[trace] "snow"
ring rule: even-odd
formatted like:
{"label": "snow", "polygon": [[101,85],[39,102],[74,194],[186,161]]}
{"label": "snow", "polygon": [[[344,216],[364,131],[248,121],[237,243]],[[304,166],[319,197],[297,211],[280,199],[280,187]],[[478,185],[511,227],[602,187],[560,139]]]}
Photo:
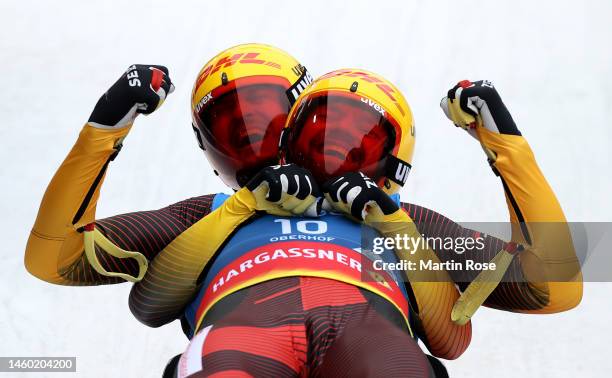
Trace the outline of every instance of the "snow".
{"label": "snow", "polygon": [[[501,185],[490,171],[476,142],[446,121],[437,104],[448,88],[463,78],[493,80],[530,145],[571,221],[611,221],[612,204],[608,196],[612,183],[610,175],[612,64],[611,1],[518,0],[420,1],[246,1],[242,2],[176,1],[65,1],[1,0],[0,7],[0,71],[3,77],[0,89],[2,189],[0,230],[3,242],[0,252],[0,356],[77,356],[78,373],[67,377],[159,376],[167,360],[188,345],[177,323],[151,330],[135,320],[126,306],[130,284],[83,288],[53,286],[29,276],[22,265],[24,247],[46,185],[68,151],[98,98],[131,63],[163,64],[169,67],[177,89],[156,114],[138,120],[118,159],[111,165],[98,206],[98,218],[134,210],[157,208],[191,196],[225,190],[198,149],[190,128],[189,99],[192,83],[202,64],[222,49],[235,44],[254,41],[272,44],[290,51],[316,76],[341,67],[354,66],[375,71],[395,82],[409,99],[417,122],[417,150],[409,183],[401,194],[405,200],[431,207],[458,221],[505,221],[508,216]],[[605,377],[608,363],[602,353],[609,346],[612,284],[589,283],[581,307],[566,313],[547,316],[521,315],[483,309],[473,318],[474,338],[468,351],[458,360],[446,362],[451,376],[490,377]]]}

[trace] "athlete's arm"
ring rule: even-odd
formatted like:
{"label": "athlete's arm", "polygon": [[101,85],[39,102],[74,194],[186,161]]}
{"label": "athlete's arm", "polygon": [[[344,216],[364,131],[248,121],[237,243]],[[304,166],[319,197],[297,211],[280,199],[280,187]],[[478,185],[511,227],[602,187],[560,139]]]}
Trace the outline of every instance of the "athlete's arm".
{"label": "athlete's arm", "polygon": [[[448,92],[448,96],[442,100],[441,105],[446,115],[456,126],[464,128],[479,141],[489,160],[491,166],[502,182],[513,228],[512,241],[524,246],[525,250],[518,254],[513,264],[520,264],[520,272],[529,284],[520,286],[514,294],[532,298],[513,310],[535,313],[552,313],[570,309],[578,305],[582,296],[582,276],[565,216],[555,195],[538,166],[533,153],[525,138],[521,134],[495,88],[489,81],[468,82],[462,81]],[[505,290],[508,295],[512,294],[507,285],[502,285],[498,292]],[[489,303],[494,306],[504,306],[501,300]],[[518,302],[508,305],[511,309]],[[533,309],[536,301],[541,304]]]}
{"label": "athlete's arm", "polygon": [[[145,256],[148,261],[153,261],[158,254],[185,231],[202,218],[210,213],[214,194],[187,199],[158,210],[135,212],[113,216],[95,221],[95,227],[116,246],[124,250],[138,252]],[[111,277],[98,273],[89,262],[88,258],[82,250],[80,257],[66,269],[63,277],[69,282],[80,285],[95,285],[125,282],[123,278]],[[110,255],[99,246],[95,245],[96,257],[104,270],[110,272],[127,274],[133,277],[138,276],[140,268],[136,260],[129,258],[120,258]]]}
{"label": "athlete's arm", "polygon": [[[52,179],[43,197],[37,217],[29,238],[25,254],[25,266],[30,273],[41,279],[52,283],[70,285],[110,283],[121,282],[122,279],[101,276],[88,267],[89,263],[83,256],[84,244],[82,227],[94,222],[96,205],[107,167],[120,150],[123,141],[138,114],[150,114],[162,104],[165,98],[173,89],[167,69],[161,66],[133,65],[120,78],[98,101],[88,121],[83,128],[74,146]],[[112,259],[106,259],[102,256],[100,262],[112,265]],[[99,249],[97,255],[105,255]]]}
{"label": "athlete's arm", "polygon": [[[409,203],[402,203],[402,207],[414,221],[420,233],[430,238],[429,244],[442,262],[459,262],[464,269],[450,270],[448,272],[453,281],[459,286],[462,291],[471,283],[480,271],[465,269],[467,260],[477,263],[489,263],[497,253],[507,247],[509,243],[498,238],[465,228],[446,217],[425,207]],[[489,307],[510,311],[527,312],[543,308],[547,304],[546,297],[537,292],[532,291],[521,270],[519,258],[513,260],[505,275],[504,282],[500,283],[483,304]],[[480,239],[480,244],[472,243],[471,248],[463,248],[457,253],[454,245],[447,241],[470,240]],[[434,241],[440,241],[437,245]]]}

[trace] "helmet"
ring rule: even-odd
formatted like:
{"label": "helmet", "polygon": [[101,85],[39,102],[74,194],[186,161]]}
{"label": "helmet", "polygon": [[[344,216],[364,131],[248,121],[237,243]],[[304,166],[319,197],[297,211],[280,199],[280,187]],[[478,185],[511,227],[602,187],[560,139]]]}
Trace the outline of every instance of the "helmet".
{"label": "helmet", "polygon": [[280,135],[291,107],[301,92],[312,82],[312,78],[304,67],[286,52],[271,46],[260,44],[243,44],[225,50],[207,62],[199,73],[193,88],[191,97],[192,125],[200,146],[204,151],[216,174],[220,176],[224,183],[236,190],[244,185],[256,173],[265,166],[278,164]]}
{"label": "helmet", "polygon": [[331,72],[317,79],[300,95],[287,120],[282,138],[283,160],[300,165],[309,170],[320,184],[332,178],[348,172],[360,171],[370,177],[388,194],[396,193],[406,182],[411,165],[415,141],[415,132],[412,114],[409,105],[397,87],[378,75],[364,70],[352,69],[343,69]]}

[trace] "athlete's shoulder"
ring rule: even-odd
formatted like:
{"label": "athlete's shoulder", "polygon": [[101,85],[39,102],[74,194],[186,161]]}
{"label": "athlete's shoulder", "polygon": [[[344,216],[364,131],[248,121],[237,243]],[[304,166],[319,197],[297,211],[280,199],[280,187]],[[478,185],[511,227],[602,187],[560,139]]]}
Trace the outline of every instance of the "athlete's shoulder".
{"label": "athlete's shoulder", "polygon": [[448,218],[438,212],[424,206],[412,203],[406,202],[401,202],[400,205],[406,212],[414,222],[419,223],[427,222],[428,223],[441,223],[449,221]]}
{"label": "athlete's shoulder", "polygon": [[213,204],[218,194],[207,194],[185,199],[170,205],[164,209],[165,210],[186,220],[190,223],[193,223],[207,215],[214,210]]}
{"label": "athlete's shoulder", "polygon": [[195,207],[210,207],[214,199],[217,194],[206,194],[198,196],[192,197],[176,202],[168,207],[184,207],[188,206]]}

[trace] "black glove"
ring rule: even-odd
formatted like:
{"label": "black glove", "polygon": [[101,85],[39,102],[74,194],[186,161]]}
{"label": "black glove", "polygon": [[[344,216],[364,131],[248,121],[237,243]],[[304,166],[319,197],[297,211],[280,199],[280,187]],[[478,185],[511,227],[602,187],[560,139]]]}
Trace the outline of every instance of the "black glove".
{"label": "black glove", "polygon": [[127,70],[98,101],[88,121],[93,127],[108,128],[120,128],[132,124],[138,113],[149,114],[156,110],[164,101],[167,95],[173,92],[174,87],[168,75],[168,70],[165,66],[151,65],[132,65]]}
{"label": "black glove", "polygon": [[456,126],[461,127],[469,131],[475,129],[479,124],[489,130],[496,133],[516,135],[521,135],[513,119],[498,93],[491,82],[486,80],[471,82],[467,80],[463,80],[448,91],[447,97],[443,98],[440,104],[446,115]]}
{"label": "black glove", "polygon": [[252,192],[257,202],[258,210],[262,210],[272,214],[283,215],[296,214],[301,215],[308,211],[313,205],[316,206],[317,198],[321,196],[321,193],[312,174],[307,170],[294,164],[289,164],[285,165],[280,165],[264,168],[247,183],[246,188]]}
{"label": "black glove", "polygon": [[391,199],[382,189],[378,187],[374,181],[360,172],[352,172],[328,181],[323,185],[323,191],[327,200],[333,208],[340,212],[350,215],[359,221],[363,221],[367,216],[371,215],[375,217],[372,221],[383,221],[384,215],[389,215],[395,213],[399,208],[398,204]]}

